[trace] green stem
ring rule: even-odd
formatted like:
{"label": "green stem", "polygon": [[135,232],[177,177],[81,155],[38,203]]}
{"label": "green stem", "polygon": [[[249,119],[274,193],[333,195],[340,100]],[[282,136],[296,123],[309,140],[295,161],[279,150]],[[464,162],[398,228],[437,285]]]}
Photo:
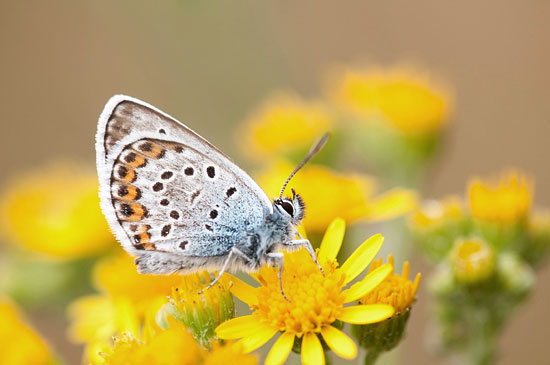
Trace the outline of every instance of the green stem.
{"label": "green stem", "polygon": [[379,352],[371,351],[367,351],[364,361],[364,364],[366,365],[370,365],[375,364],[376,361],[380,354]]}

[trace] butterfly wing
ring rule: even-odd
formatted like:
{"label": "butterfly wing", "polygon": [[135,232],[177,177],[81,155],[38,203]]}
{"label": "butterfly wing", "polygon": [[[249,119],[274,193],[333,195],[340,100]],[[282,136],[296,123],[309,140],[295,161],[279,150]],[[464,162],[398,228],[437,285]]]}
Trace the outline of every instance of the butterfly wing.
{"label": "butterfly wing", "polygon": [[218,268],[235,243],[242,239],[248,227],[257,227],[263,225],[266,216],[272,213],[272,203],[256,182],[225,155],[207,141],[179,122],[157,109],[139,100],[118,94],[110,99],[100,117],[96,139],[97,166],[100,183],[101,207],[116,237],[127,251],[138,258],[140,271],[160,273],[203,267]]}

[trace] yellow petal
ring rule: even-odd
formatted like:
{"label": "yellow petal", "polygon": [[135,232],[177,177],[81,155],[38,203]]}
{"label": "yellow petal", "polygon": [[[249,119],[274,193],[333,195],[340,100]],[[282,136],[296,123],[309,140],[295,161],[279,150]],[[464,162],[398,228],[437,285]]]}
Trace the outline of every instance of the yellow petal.
{"label": "yellow petal", "polygon": [[341,247],[343,240],[345,232],[345,220],[341,218],[335,218],[330,224],[327,229],[324,235],[320,248],[318,259],[319,262],[322,263],[328,260],[331,261],[335,259]]}
{"label": "yellow petal", "polygon": [[263,328],[268,327],[259,321],[257,316],[251,315],[247,315],[245,316],[237,317],[223,323],[218,326],[215,331],[216,332],[216,336],[222,339],[235,339],[252,335],[257,331]]}
{"label": "yellow petal", "polygon": [[265,361],[265,365],[276,365],[283,364],[287,358],[289,354],[292,349],[294,343],[295,335],[290,333],[284,332],[277,340],[270,351]]}
{"label": "yellow petal", "polygon": [[242,344],[244,353],[248,353],[253,351],[265,344],[268,341],[278,332],[277,328],[267,327],[269,326],[262,326],[264,327],[257,328],[255,332],[247,337],[245,337],[238,342]]}
{"label": "yellow petal", "polygon": [[337,318],[342,321],[354,324],[366,324],[379,322],[388,318],[392,316],[394,312],[394,308],[392,306],[383,304],[375,304],[371,305],[359,305],[348,307],[343,308],[342,314]]}
{"label": "yellow petal", "polygon": [[361,246],[355,250],[342,266],[341,270],[346,274],[345,285],[352,280],[364,270],[372,260],[380,249],[384,240],[383,236],[379,234],[376,234],[361,244]]}
{"label": "yellow petal", "polygon": [[250,306],[258,304],[257,299],[255,288],[246,283],[238,278],[230,274],[225,273],[222,278],[224,284],[228,285],[232,294],[242,301],[246,303]]}
{"label": "yellow petal", "polygon": [[362,297],[378,286],[382,281],[386,279],[388,275],[392,272],[393,268],[392,264],[386,264],[377,268],[371,272],[361,281],[353,285],[348,289],[342,292],[344,299],[344,304],[358,299]]}
{"label": "yellow petal", "polygon": [[380,195],[369,205],[368,218],[369,221],[380,221],[390,219],[409,212],[416,208],[418,200],[418,197],[416,193],[410,190],[395,188]]}
{"label": "yellow petal", "polygon": [[302,342],[301,351],[302,364],[307,365],[325,365],[325,358],[323,349],[320,341],[315,333],[309,332],[304,335]]}
{"label": "yellow petal", "polygon": [[341,331],[330,325],[323,328],[321,332],[322,336],[326,343],[334,353],[343,358],[348,359],[354,359],[357,355],[357,348],[354,342],[345,334]]}

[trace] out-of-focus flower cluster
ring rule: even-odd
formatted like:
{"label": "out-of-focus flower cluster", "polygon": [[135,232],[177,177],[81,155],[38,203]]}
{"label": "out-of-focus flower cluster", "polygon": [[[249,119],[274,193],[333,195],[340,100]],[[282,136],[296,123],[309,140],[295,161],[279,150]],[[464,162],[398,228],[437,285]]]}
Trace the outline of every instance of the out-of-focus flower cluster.
{"label": "out-of-focus flower cluster", "polygon": [[[327,132],[331,132],[331,141],[321,153],[290,183],[299,193],[304,195],[309,210],[304,223],[309,233],[319,233],[336,215],[342,215],[352,223],[394,218],[413,209],[416,202],[416,192],[399,187],[418,187],[426,168],[434,157],[449,119],[451,99],[449,91],[434,82],[428,74],[405,68],[378,69],[374,67],[365,69],[350,69],[332,73],[322,97],[308,101],[292,92],[278,92],[267,98],[244,122],[237,136],[238,142],[246,156],[263,166],[257,175],[260,184],[271,196],[277,196],[284,180],[316,140]],[[377,174],[376,178],[366,172]]]}
{"label": "out-of-focus flower cluster", "polygon": [[428,287],[436,300],[435,314],[441,331],[441,346],[445,349],[459,349],[467,354],[469,363],[486,363],[494,358],[496,336],[515,308],[524,301],[533,288],[535,280],[534,270],[550,251],[550,220],[548,215],[532,209],[534,185],[531,179],[516,171],[509,171],[496,180],[473,179],[469,184],[464,202],[460,198],[453,197],[438,201],[429,201],[410,217],[409,223],[418,246],[438,267]]}
{"label": "out-of-focus flower cluster", "polygon": [[[376,235],[367,240],[340,266],[336,257],[343,243],[345,224],[343,219],[317,218],[316,229],[329,225],[317,255],[325,273],[322,273],[304,249],[285,254],[283,284],[290,302],[281,294],[277,269],[264,267],[254,276],[260,285],[255,288],[228,274],[207,290],[201,291],[212,282],[212,275],[205,272],[188,275],[155,276],[138,274],[133,259],[115,245],[101,217],[95,192],[97,185],[86,177],[68,189],[70,174],[81,170],[70,165],[60,165],[38,174],[9,190],[3,200],[5,220],[14,244],[4,247],[9,256],[32,258],[28,265],[33,282],[29,290],[45,284],[44,295],[27,302],[19,286],[26,282],[2,286],[2,290],[26,304],[39,305],[52,288],[46,284],[51,280],[63,280],[69,267],[82,267],[75,274],[83,289],[76,292],[65,292],[59,286],[63,304],[69,303],[67,313],[70,324],[67,334],[70,341],[85,346],[83,362],[94,364],[215,364],[230,363],[257,364],[257,357],[251,353],[279,332],[281,333],[265,361],[270,364],[282,364],[292,351],[300,354],[304,363],[324,363],[325,352],[332,351],[346,360],[357,357],[356,343],[343,332],[343,322],[354,323],[354,337],[361,338],[363,329],[376,324],[393,321],[411,308],[418,284],[418,277],[413,286],[405,276],[401,285],[394,280],[392,260],[386,266],[377,261],[365,276],[360,276],[382,246],[383,236]],[[3,324],[0,334],[0,359],[2,363],[22,363],[53,364],[59,361],[54,352],[25,321],[12,301],[4,300],[0,305],[0,318]],[[335,181],[332,188],[345,187],[347,193],[366,207],[361,190],[370,191],[370,181],[327,173],[324,167],[319,166],[309,171],[314,177],[326,175],[326,179]],[[404,332],[404,324],[397,332],[392,329],[393,338],[391,346],[386,343],[387,333],[382,330],[373,341],[384,342],[385,346],[373,348],[364,339],[360,345],[378,354],[397,345]],[[401,199],[397,193],[392,197],[378,197],[379,205],[371,204],[369,214],[372,219],[385,219],[385,209],[391,210],[393,201]],[[249,304],[252,314],[235,316],[234,296]],[[334,200],[332,207],[357,219],[345,206]],[[52,238],[65,235],[70,238],[46,247]],[[89,225],[76,223],[83,213]],[[332,208],[327,202],[319,204],[319,210]],[[53,217],[59,221],[57,226],[44,221]],[[381,284],[385,289],[373,294]],[[79,247],[68,248],[72,241]],[[304,185],[310,177],[306,174]]]}

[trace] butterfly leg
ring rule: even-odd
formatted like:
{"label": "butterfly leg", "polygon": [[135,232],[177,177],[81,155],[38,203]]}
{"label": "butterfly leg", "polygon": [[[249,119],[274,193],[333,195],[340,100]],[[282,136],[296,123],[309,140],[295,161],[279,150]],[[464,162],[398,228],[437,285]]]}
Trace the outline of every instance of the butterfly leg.
{"label": "butterfly leg", "polygon": [[238,250],[234,247],[229,253],[227,258],[224,263],[221,269],[216,277],[207,287],[203,289],[198,293],[199,295],[213,286],[221,277],[225,272],[228,265],[233,256]]}
{"label": "butterfly leg", "polygon": [[290,246],[304,246],[310,255],[312,259],[318,267],[322,273],[324,275],[325,275],[324,271],[321,266],[316,257],[315,252],[309,240],[303,238],[299,232],[298,231],[299,240],[296,240],[285,243],[285,245]]}
{"label": "butterfly leg", "polygon": [[[277,252],[267,253],[268,258],[270,262],[270,266],[276,266],[278,269],[278,274],[280,283],[280,287],[281,293],[283,297],[286,301],[291,302],[286,296],[283,289],[283,285],[282,276],[284,257],[283,253]],[[272,264],[274,263],[275,265]]]}

